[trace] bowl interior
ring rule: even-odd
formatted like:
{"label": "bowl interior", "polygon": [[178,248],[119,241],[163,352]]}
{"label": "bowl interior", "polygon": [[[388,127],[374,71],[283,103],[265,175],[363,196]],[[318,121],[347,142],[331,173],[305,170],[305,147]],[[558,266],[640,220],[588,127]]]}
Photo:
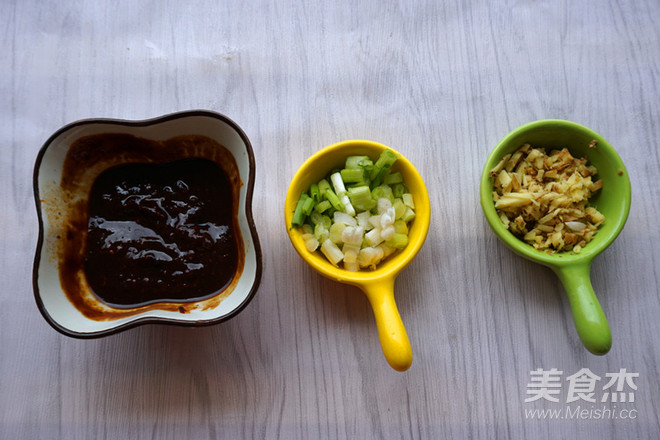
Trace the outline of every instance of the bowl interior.
{"label": "bowl interior", "polygon": [[[481,178],[480,191],[482,208],[488,222],[500,239],[516,253],[547,265],[562,265],[578,260],[591,259],[604,250],[619,234],[625,223],[630,209],[631,193],[630,181],[625,167],[621,159],[612,146],[599,134],[577,123],[560,120],[542,120],[523,125],[510,133],[499,142],[487,159]],[[503,156],[516,150],[525,143],[529,143],[537,147],[544,147],[548,151],[565,147],[576,157],[586,156],[590,164],[594,165],[598,171],[597,178],[603,179],[603,188],[590,199],[590,204],[598,209],[605,216],[606,220],[592,241],[587,244],[578,255],[569,252],[557,253],[550,255],[543,251],[539,251],[516,237],[503,226],[497,215],[492,198],[493,180],[489,175],[490,170],[496,165]],[[589,148],[589,143],[595,139],[598,144],[593,148]]]}
{"label": "bowl interior", "polygon": [[[193,111],[174,114],[155,119],[142,121],[104,120],[83,120],[68,125],[57,131],[42,147],[35,166],[34,189],[40,223],[40,233],[34,269],[34,281],[35,297],[42,313],[56,329],[71,336],[82,337],[98,336],[142,323],[153,322],[193,325],[209,324],[227,319],[240,311],[249,301],[256,292],[261,276],[261,252],[251,210],[251,205],[255,171],[252,148],[246,136],[234,122],[220,114],[203,111]],[[177,307],[149,307],[118,314],[116,318],[102,319],[92,319],[76,308],[68,298],[61,285],[59,273],[59,257],[53,250],[57,248],[56,236],[62,222],[61,213],[66,207],[58,205],[58,190],[66,156],[70,146],[81,137],[108,133],[127,134],[151,140],[162,141],[181,135],[200,135],[210,138],[226,148],[235,160],[242,184],[239,190],[238,223],[245,253],[245,264],[238,280],[230,294],[220,301],[194,305],[187,304],[185,313],[179,312]]]}
{"label": "bowl interior", "polygon": [[[394,276],[412,260],[422,246],[428,232],[430,220],[430,205],[428,193],[420,175],[413,165],[402,155],[395,150],[382,144],[363,140],[349,140],[328,146],[311,156],[299,169],[290,183],[285,202],[285,222],[290,239],[295,249],[310,266],[326,277],[350,284],[358,285],[363,282],[386,276]],[[409,244],[403,251],[393,255],[378,265],[375,270],[353,272],[333,266],[319,251],[311,253],[306,250],[300,229],[291,227],[291,220],[300,194],[308,190],[310,185],[326,176],[332,169],[343,168],[347,155],[367,155],[374,159],[386,148],[393,151],[399,156],[392,169],[393,172],[400,171],[405,183],[414,199],[416,216],[409,229]]]}

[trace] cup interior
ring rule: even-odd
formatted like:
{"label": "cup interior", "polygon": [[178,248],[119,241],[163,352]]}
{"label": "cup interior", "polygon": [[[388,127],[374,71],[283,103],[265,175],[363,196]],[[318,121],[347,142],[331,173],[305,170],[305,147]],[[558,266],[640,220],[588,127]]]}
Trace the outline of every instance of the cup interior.
{"label": "cup interior", "polygon": [[[512,131],[499,142],[488,157],[481,176],[480,189],[481,203],[486,219],[498,237],[515,252],[525,257],[547,265],[560,265],[578,260],[590,260],[604,250],[618,235],[626,222],[630,208],[631,196],[630,182],[627,171],[621,159],[615,150],[602,136],[590,129],[574,122],[559,120],[541,120],[526,124]],[[590,164],[594,165],[598,171],[597,178],[603,179],[603,188],[590,199],[590,204],[600,211],[607,220],[599,229],[593,240],[586,245],[579,254],[565,252],[550,254],[535,249],[515,236],[504,227],[496,212],[492,197],[494,179],[489,174],[491,169],[508,153],[512,153],[525,143],[544,148],[548,151],[565,147],[576,157],[586,156]],[[593,149],[588,146],[593,139],[598,143]]]}
{"label": "cup interior", "polygon": [[[410,262],[420,249],[427,235],[430,221],[430,201],[425,185],[418,171],[405,157],[392,148],[376,142],[361,140],[348,140],[331,145],[319,151],[306,160],[294,176],[290,184],[285,201],[285,224],[291,241],[295,249],[312,268],[326,277],[350,284],[358,285],[363,282],[387,276],[394,276]],[[392,168],[393,172],[400,171],[405,183],[414,199],[416,216],[409,229],[409,242],[406,248],[381,262],[375,270],[353,272],[334,266],[319,252],[310,253],[305,247],[300,228],[291,228],[291,219],[301,193],[308,191],[311,184],[320,180],[334,169],[343,168],[347,155],[366,155],[375,160],[385,148],[394,151],[398,158]]]}

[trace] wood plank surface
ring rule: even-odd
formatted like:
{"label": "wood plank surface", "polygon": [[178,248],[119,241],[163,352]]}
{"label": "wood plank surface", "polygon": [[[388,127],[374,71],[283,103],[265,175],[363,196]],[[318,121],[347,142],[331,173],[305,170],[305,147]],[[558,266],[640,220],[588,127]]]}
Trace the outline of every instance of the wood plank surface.
{"label": "wood plank surface", "polygon": [[[586,438],[660,438],[660,297],[659,293],[660,191],[658,186],[660,119],[660,3],[656,0],[624,1],[309,1],[61,1],[0,1],[0,295],[0,438],[5,439],[204,439],[236,438],[327,439]],[[264,271],[258,294],[240,315],[221,325],[196,329],[147,325],[99,340],[78,340],[60,335],[45,322],[35,305],[31,281],[38,227],[32,187],[33,164],[41,144],[62,125],[86,117],[144,119],[182,110],[202,108],[221,112],[239,123],[256,150],[257,176],[253,205],[263,253]],[[585,351],[576,334],[565,292],[553,272],[514,255],[492,234],[479,205],[479,177],[488,154],[501,137],[521,124],[543,118],[569,119],[601,133],[618,151],[629,171],[634,195],[629,220],[618,240],[592,263],[592,283],[610,323],[614,344],[609,354],[600,358]],[[424,248],[396,280],[396,299],[413,347],[414,362],[405,374],[391,370],[382,354],[371,309],[360,290],[321,277],[304,264],[287,239],[282,205],[289,182],[304,159],[328,144],[351,138],[371,139],[397,148],[418,168],[428,187],[432,206],[431,228]],[[601,398],[608,373],[635,372],[635,402],[566,401],[570,377],[585,367],[601,378],[594,397]],[[533,370],[562,370],[560,402],[527,401]],[[561,418],[530,416],[529,410],[560,409]],[[609,409],[613,416],[594,417],[593,410]],[[587,417],[572,416],[577,408],[590,411]]]}

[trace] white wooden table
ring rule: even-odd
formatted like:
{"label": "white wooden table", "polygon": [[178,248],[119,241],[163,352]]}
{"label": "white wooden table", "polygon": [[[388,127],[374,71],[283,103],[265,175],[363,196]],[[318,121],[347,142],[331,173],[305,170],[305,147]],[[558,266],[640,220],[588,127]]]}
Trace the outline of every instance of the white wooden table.
{"label": "white wooden table", "polygon": [[[0,439],[180,438],[415,438],[657,438],[660,434],[660,295],[660,192],[658,183],[660,122],[660,4],[656,0],[559,2],[511,1],[417,2],[179,1],[49,2],[6,0],[0,2],[0,235]],[[90,117],[144,119],[179,110],[200,108],[222,112],[242,126],[254,145],[258,171],[253,208],[263,249],[264,273],[257,296],[241,314],[224,324],[198,329],[147,325],[99,340],[76,340],[56,333],[39,314],[31,291],[32,263],[38,230],[31,175],[37,151],[50,134],[67,122]],[[592,264],[592,280],[613,332],[613,348],[604,358],[588,354],[577,337],[562,286],[550,271],[516,256],[500,243],[487,225],[478,202],[478,179],[487,155],[501,137],[522,123],[545,118],[560,118],[579,122],[601,133],[617,149],[631,174],[633,201],[628,223],[617,241]],[[396,298],[416,356],[405,374],[393,371],[383,359],[371,310],[360,290],[324,279],[304,264],[286,237],[282,207],[288,182],[305,159],[323,146],[352,137],[378,141],[398,149],[416,165],[428,185],[432,206],[432,227],[421,253],[396,281]],[[560,393],[528,402],[537,368],[549,374],[556,368]],[[619,391],[635,398],[635,402],[613,402],[606,384],[623,369],[637,375]],[[592,383],[594,393],[569,402],[578,382],[569,378],[585,368],[601,379]]]}

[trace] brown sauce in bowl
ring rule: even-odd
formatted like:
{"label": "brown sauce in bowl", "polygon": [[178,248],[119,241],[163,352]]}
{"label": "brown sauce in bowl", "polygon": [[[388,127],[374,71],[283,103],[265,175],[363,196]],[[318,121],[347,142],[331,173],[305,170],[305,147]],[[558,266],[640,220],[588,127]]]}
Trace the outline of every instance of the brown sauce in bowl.
{"label": "brown sauce in bowl", "polygon": [[62,177],[50,199],[58,201],[49,209],[52,232],[55,237],[53,251],[58,261],[60,284],[69,301],[87,318],[101,321],[118,319],[151,310],[159,310],[183,313],[214,308],[234,290],[245,267],[245,250],[238,221],[241,180],[236,160],[230,151],[208,136],[186,135],[158,141],[121,133],[102,133],[79,138],[68,149],[63,165]]}
{"label": "brown sauce in bowl", "polygon": [[87,281],[93,292],[104,302],[117,307],[136,306],[162,301],[197,301],[213,295],[225,288],[233,279],[237,265],[237,251],[232,222],[232,194],[228,178],[220,167],[212,161],[197,158],[181,160],[164,164],[131,164],[112,167],[97,177],[90,192],[88,205],[89,217],[84,262],[84,269]]}

